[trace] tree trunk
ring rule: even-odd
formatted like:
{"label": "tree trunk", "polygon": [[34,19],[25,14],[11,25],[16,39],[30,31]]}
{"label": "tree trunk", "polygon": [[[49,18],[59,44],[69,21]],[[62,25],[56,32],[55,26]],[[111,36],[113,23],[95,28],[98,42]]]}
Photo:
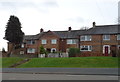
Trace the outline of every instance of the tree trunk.
{"label": "tree trunk", "polygon": [[12,54],[15,48],[15,44],[13,43],[12,43],[12,47],[11,48],[8,52],[7,56],[10,57]]}

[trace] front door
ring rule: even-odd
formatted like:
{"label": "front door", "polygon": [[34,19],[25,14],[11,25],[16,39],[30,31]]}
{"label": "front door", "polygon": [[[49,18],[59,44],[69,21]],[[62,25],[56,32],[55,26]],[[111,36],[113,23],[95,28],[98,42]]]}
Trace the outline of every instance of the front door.
{"label": "front door", "polygon": [[108,46],[105,46],[105,56],[108,56]]}
{"label": "front door", "polygon": [[107,55],[110,54],[110,46],[108,45],[104,45],[103,48],[103,53],[105,56],[109,56]]}

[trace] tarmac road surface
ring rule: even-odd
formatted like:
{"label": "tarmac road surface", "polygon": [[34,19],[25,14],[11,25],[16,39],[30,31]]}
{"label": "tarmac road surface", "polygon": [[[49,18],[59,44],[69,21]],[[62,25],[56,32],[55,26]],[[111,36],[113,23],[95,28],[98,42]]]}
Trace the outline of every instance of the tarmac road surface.
{"label": "tarmac road surface", "polygon": [[61,74],[30,74],[16,73],[2,73],[2,80],[118,80],[118,76],[110,75],[75,75]]}
{"label": "tarmac road surface", "polygon": [[118,68],[2,68],[2,72],[5,73],[35,73],[40,74],[38,73],[43,74],[68,74],[83,75],[118,75]]}

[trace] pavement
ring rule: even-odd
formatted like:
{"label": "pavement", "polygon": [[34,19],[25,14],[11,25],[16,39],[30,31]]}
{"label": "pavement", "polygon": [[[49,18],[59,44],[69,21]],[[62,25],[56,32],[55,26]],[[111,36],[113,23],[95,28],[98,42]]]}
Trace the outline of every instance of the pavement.
{"label": "pavement", "polygon": [[2,68],[2,73],[22,73],[29,74],[27,73],[32,74],[30,73],[35,74],[62,74],[77,75],[113,75],[118,76],[119,72],[118,74],[118,68]]}

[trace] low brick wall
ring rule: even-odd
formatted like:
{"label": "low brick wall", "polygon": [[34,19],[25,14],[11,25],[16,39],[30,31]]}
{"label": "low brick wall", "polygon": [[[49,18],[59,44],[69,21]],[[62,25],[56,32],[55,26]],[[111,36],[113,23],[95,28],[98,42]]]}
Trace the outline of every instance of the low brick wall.
{"label": "low brick wall", "polygon": [[[81,53],[76,55],[76,57],[91,57],[102,56],[106,56],[102,53],[98,52],[81,52]],[[110,53],[109,56],[112,56]]]}
{"label": "low brick wall", "polygon": [[23,55],[19,54],[15,54],[17,55],[12,55],[9,57],[22,57],[33,58],[37,58],[38,56],[39,55],[29,54],[30,55],[26,54]]}

